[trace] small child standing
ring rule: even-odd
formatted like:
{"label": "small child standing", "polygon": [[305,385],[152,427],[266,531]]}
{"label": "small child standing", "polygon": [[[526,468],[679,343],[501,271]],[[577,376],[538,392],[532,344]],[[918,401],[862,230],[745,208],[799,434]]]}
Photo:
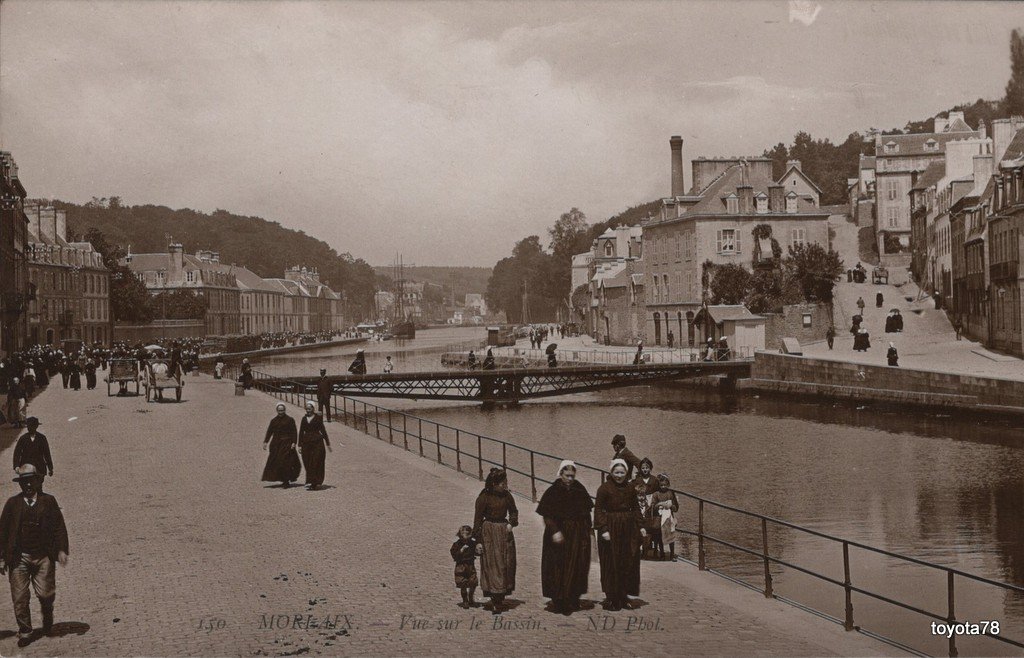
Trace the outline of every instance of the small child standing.
{"label": "small child standing", "polygon": [[462,599],[460,607],[468,609],[475,606],[474,596],[478,581],[475,562],[478,551],[478,542],[472,538],[472,526],[462,525],[457,534],[457,540],[451,545],[451,554],[456,564],[454,575],[456,586],[460,588]]}
{"label": "small child standing", "polygon": [[383,368],[383,372],[386,374],[393,372],[393,363],[390,356],[386,356],[386,361]]}

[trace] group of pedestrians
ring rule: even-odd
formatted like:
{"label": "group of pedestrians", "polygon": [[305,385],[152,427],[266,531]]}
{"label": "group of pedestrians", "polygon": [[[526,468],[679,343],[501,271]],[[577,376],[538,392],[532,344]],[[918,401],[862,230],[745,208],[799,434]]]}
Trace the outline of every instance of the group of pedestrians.
{"label": "group of pedestrians", "polygon": [[325,478],[326,453],[332,450],[322,416],[316,412],[316,405],[310,400],[305,407],[305,413],[299,424],[288,414],[286,405],[280,402],[276,406],[276,415],[270,422],[263,441],[263,449],[269,452],[261,481],[280,482],[283,488],[287,488],[300,477],[300,469],[305,468],[306,490],[317,490],[322,486]]}
{"label": "group of pedestrians", "polygon": [[56,591],[55,565],[67,566],[69,547],[68,533],[60,507],[53,495],[42,492],[46,475],[53,476],[54,468],[48,438],[37,430],[41,423],[37,417],[29,417],[26,421],[26,432],[17,441],[13,452],[14,480],[20,487],[22,493],[9,497],[0,513],[0,573],[8,576],[17,626],[18,647],[25,647],[35,639],[30,610],[30,586],[39,601],[42,617],[40,632],[46,636],[53,628]]}
{"label": "group of pedestrians", "polygon": [[0,424],[9,424],[15,427],[24,427],[28,416],[28,403],[36,392],[48,386],[51,380],[59,376],[64,389],[81,390],[84,375],[86,388],[91,390],[97,386],[97,370],[106,370],[111,351],[97,344],[92,346],[82,346],[73,352],[66,352],[52,345],[36,345],[28,349],[13,353],[8,357],[0,359],[0,394],[4,394],[3,403],[0,407]]}
{"label": "group of pedestrians", "polygon": [[[616,435],[613,440],[614,455],[609,466],[608,478],[598,487],[595,498],[577,478],[577,465],[570,459],[559,463],[554,481],[542,495],[535,511],[544,519],[541,562],[542,595],[551,600],[549,610],[566,616],[581,609],[581,597],[587,592],[592,550],[592,532],[596,536],[604,609],[611,611],[635,608],[640,591],[640,562],[654,534],[655,522],[660,533],[663,517],[674,533],[674,515],[679,507],[674,492],[669,490],[668,475],[653,476],[650,459],[639,460],[626,448],[624,435]],[[492,467],[475,502],[473,525],[460,526],[450,552],[455,564],[455,585],[460,589],[463,608],[476,607],[475,592],[478,585],[489,602],[483,606],[497,615],[508,608],[508,598],[516,590],[517,560],[514,530],[519,524],[519,511],[508,487],[507,471]],[[479,577],[474,564],[478,557],[480,564]],[[634,467],[638,469],[637,478],[631,479]]]}

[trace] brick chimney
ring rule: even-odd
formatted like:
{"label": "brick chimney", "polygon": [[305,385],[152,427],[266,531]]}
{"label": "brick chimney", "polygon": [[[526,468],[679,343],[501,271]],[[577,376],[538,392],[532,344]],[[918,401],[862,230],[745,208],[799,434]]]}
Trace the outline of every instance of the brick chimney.
{"label": "brick chimney", "polygon": [[769,201],[769,210],[773,213],[778,213],[785,212],[785,193],[783,185],[772,185],[768,187]]}
{"label": "brick chimney", "polygon": [[790,169],[795,167],[798,171],[802,171],[802,165],[800,160],[788,160],[786,166],[786,171],[789,171]]}
{"label": "brick chimney", "polygon": [[167,284],[179,284],[184,282],[183,262],[184,250],[182,243],[171,243],[168,248],[170,256],[169,263],[169,270],[167,280]]}
{"label": "brick chimney", "polygon": [[685,194],[684,187],[684,177],[682,157],[682,148],[684,140],[679,135],[675,135],[670,138],[671,154],[671,195],[674,197]]}
{"label": "brick chimney", "polygon": [[753,187],[746,185],[737,186],[737,195],[739,198],[739,214],[750,214],[754,212],[754,200]]}
{"label": "brick chimney", "polygon": [[941,133],[948,127],[949,123],[948,119],[939,117],[935,117],[933,121],[933,133]]}
{"label": "brick chimney", "polygon": [[66,210],[59,209],[54,211],[55,217],[55,234],[63,240],[67,241],[66,214]]}

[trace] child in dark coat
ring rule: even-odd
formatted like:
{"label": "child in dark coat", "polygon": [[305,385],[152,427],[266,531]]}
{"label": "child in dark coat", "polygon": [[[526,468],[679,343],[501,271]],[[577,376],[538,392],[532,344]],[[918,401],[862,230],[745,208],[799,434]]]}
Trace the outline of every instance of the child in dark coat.
{"label": "child in dark coat", "polygon": [[460,588],[462,599],[460,606],[467,609],[476,605],[474,601],[475,590],[478,585],[478,579],[475,564],[476,557],[482,548],[472,536],[472,526],[464,525],[459,528],[456,541],[452,545],[450,550],[452,557],[456,564],[454,575],[456,586]]}

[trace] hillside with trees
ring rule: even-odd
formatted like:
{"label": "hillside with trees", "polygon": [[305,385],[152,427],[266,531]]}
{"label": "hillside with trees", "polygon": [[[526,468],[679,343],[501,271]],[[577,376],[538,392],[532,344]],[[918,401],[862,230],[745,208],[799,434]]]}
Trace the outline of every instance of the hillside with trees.
{"label": "hillside with trees", "polygon": [[[338,253],[324,241],[259,217],[243,216],[220,210],[208,214],[189,209],[172,209],[164,206],[146,205],[125,206],[117,196],[89,201],[83,205],[54,200],[46,202],[67,211],[68,235],[77,238],[87,235],[111,263],[130,248],[133,253],[165,253],[171,240],[183,244],[187,254],[203,249],[219,252],[222,263],[242,265],[265,278],[281,278],[286,268],[298,265],[317,269],[323,281],[338,293],[344,292],[351,308],[363,317],[372,314],[375,273],[368,264],[348,253]],[[179,311],[176,303],[174,314],[189,314],[195,312],[185,304]]]}

